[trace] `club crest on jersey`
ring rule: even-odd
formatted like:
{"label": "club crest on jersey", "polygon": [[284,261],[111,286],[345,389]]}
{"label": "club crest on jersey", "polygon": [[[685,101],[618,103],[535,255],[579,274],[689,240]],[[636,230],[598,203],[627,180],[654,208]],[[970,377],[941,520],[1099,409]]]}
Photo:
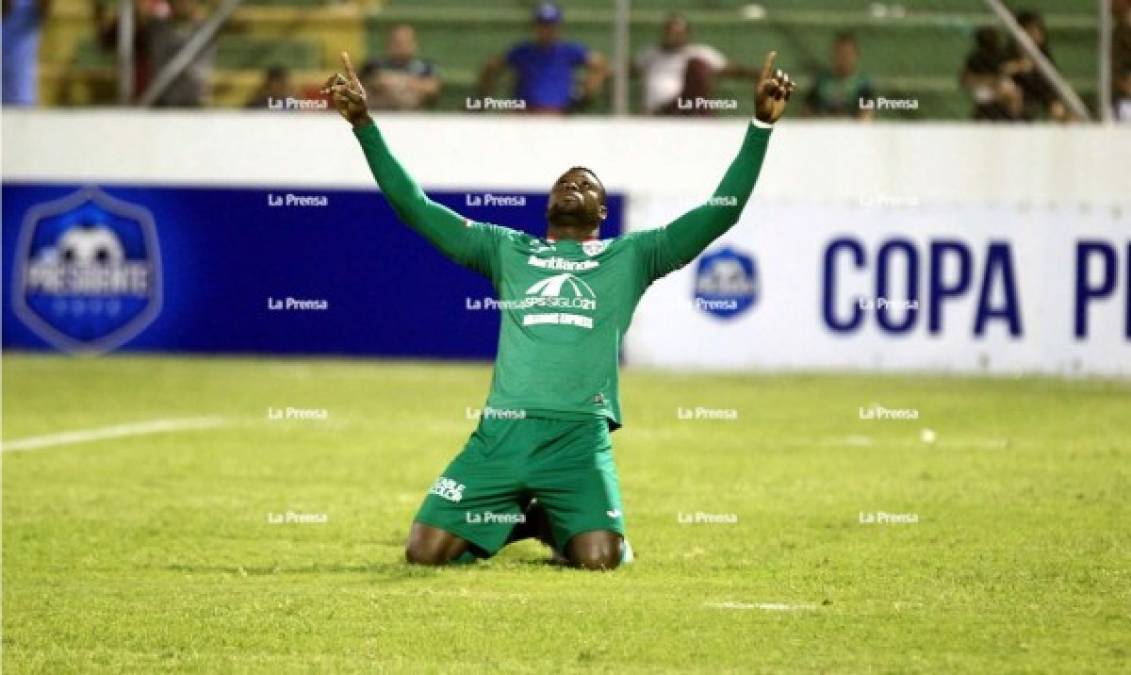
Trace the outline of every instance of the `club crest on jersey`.
{"label": "club crest on jersey", "polygon": [[58,349],[74,352],[103,352],[116,348],[138,334],[158,316],[162,300],[161,265],[155,224],[149,209],[108,195],[97,187],[86,187],[66,197],[34,206],[27,213],[19,234],[11,287],[14,313],[35,333]]}
{"label": "club crest on jersey", "polygon": [[753,256],[727,246],[702,256],[698,262],[694,295],[694,301],[697,308],[709,314],[724,319],[732,318],[749,310],[756,301],[758,288],[757,269]]}
{"label": "club crest on jersey", "polygon": [[583,252],[590,257],[598,255],[606,249],[608,245],[608,240],[594,240],[582,242],[582,248]]}

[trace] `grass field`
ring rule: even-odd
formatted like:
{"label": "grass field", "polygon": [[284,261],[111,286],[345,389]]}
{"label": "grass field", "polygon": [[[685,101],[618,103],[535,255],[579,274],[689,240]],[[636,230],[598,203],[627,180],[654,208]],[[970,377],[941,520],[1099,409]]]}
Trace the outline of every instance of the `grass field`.
{"label": "grass field", "polygon": [[[7,354],[4,360],[4,440],[11,443],[3,457],[3,666],[5,672],[374,672],[560,672],[1127,672],[1131,663],[1131,385],[1125,382],[854,376],[686,376],[628,371],[622,382],[627,427],[614,434],[636,564],[612,573],[587,573],[544,565],[545,551],[526,541],[483,564],[438,570],[403,565],[402,544],[421,497],[474,427],[467,410],[481,405],[491,374],[486,366],[147,358],[74,359]],[[217,417],[219,426],[19,450],[29,438],[123,424],[198,417]],[[859,410],[874,404],[918,410],[919,420],[861,420]],[[326,409],[327,420],[268,421],[267,409]],[[738,420],[680,420],[677,408],[737,409]],[[325,514],[326,523],[268,523],[269,514]],[[738,515],[735,524],[680,523],[695,512]],[[860,523],[878,512],[916,515],[918,523]]]}

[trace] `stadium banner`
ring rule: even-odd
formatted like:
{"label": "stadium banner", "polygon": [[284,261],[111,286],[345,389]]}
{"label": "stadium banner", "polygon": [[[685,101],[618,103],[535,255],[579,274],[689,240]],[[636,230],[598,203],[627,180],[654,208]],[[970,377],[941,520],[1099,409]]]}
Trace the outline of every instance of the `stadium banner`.
{"label": "stadium banner", "polygon": [[[54,349],[77,353],[98,353],[115,349],[184,352],[369,355],[487,360],[495,355],[499,316],[489,281],[448,261],[398,219],[377,188],[352,190],[87,183],[5,182],[3,186],[3,348]],[[431,193],[431,197],[471,219],[544,234],[545,193],[484,190]],[[615,194],[610,196],[607,235],[620,233],[624,198]]]}
{"label": "stadium banner", "polygon": [[[642,301],[626,340],[626,361],[635,365],[695,369],[815,369],[922,370],[1004,374],[1131,375],[1131,205],[1011,206],[1000,204],[922,204],[910,199],[859,200],[845,205],[753,200],[749,203],[738,225],[689,265],[655,284]],[[660,195],[631,196],[629,223],[663,224],[686,210],[687,202]]]}

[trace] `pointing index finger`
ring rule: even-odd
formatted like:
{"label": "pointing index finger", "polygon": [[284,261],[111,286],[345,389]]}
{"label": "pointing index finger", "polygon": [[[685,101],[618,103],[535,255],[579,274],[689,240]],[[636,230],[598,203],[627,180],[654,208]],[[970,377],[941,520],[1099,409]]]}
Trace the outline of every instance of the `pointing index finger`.
{"label": "pointing index finger", "polygon": [[772,70],[773,62],[777,54],[777,50],[772,50],[767,53],[761,74],[761,80],[764,81],[770,78]]}
{"label": "pointing index finger", "polygon": [[347,52],[343,50],[340,55],[343,65],[351,81],[359,81],[358,77]]}

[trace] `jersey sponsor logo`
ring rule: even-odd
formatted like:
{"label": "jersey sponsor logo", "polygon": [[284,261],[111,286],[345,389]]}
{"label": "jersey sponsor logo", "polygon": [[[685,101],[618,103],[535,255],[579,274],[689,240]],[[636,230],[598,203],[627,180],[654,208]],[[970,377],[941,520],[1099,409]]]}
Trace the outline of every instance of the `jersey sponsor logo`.
{"label": "jersey sponsor logo", "polygon": [[446,477],[440,476],[430,489],[429,493],[440,497],[448,501],[457,503],[461,501],[465,485]]}
{"label": "jersey sponsor logo", "polygon": [[583,252],[587,255],[592,257],[600,254],[605,251],[609,243],[609,240],[601,240],[597,241],[586,241],[582,243]]}
{"label": "jersey sponsor logo", "polygon": [[25,217],[17,245],[12,288],[13,311],[35,333],[58,349],[74,352],[102,352],[116,348],[138,334],[158,316],[162,300],[161,266],[156,229],[152,215],[146,208],[112,197],[96,187],[87,187],[65,197],[31,207]]}
{"label": "jersey sponsor logo", "polygon": [[573,261],[559,257],[539,258],[532,254],[527,261],[529,265],[540,268],[557,271],[583,271],[594,268],[599,266],[599,262],[591,260],[581,261]]}
{"label": "jersey sponsor logo", "polygon": [[694,299],[697,308],[709,314],[724,319],[733,318],[750,309],[757,298],[758,285],[756,264],[752,255],[739,251],[728,246],[701,257],[697,265]]}
{"label": "jersey sponsor logo", "polygon": [[[596,293],[588,283],[568,272],[539,280],[528,288],[523,303],[524,307],[554,308],[592,311],[596,309]],[[563,312],[547,313],[528,314],[523,317],[523,326],[547,324],[572,325],[593,329],[593,317]]]}

